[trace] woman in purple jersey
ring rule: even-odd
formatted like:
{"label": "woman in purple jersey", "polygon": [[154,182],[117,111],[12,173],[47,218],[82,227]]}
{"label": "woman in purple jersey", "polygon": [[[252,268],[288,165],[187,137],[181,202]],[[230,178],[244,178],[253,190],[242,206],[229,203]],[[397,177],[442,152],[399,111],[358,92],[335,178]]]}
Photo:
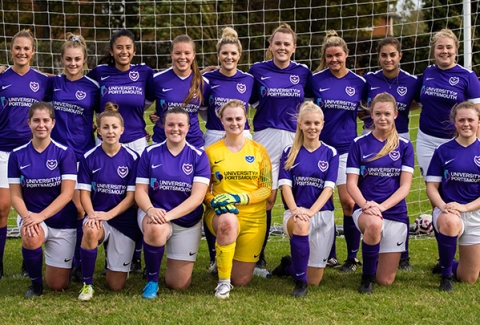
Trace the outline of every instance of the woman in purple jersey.
{"label": "woman in purple jersey", "polygon": [[[67,33],[65,42],[60,50],[61,58],[64,68],[61,75],[49,77],[49,83],[45,100],[51,102],[56,112],[56,126],[52,131],[51,138],[74,149],[78,162],[84,153],[95,146],[93,117],[95,112],[99,110],[99,83],[83,75],[87,68],[87,48],[85,40],[82,36],[71,33]],[[73,200],[78,210],[77,235],[77,243],[73,263],[74,267],[73,274],[77,281],[81,282],[80,243],[82,236],[83,219],[85,212],[80,201],[80,192],[75,190]]]}
{"label": "woman in purple jersey", "polygon": [[290,243],[291,257],[287,255],[283,257],[279,266],[271,274],[277,276],[290,275],[295,279],[295,288],[291,294],[295,297],[304,297],[307,293],[307,285],[317,285],[321,282],[334,237],[334,208],[331,199],[338,171],[338,156],[335,149],[322,143],[319,137],[324,124],[323,113],[319,107],[312,102],[303,102],[298,115],[297,129],[294,142],[290,148],[286,148],[282,156],[279,184],[282,189],[282,194],[286,207],[283,220],[284,232],[290,235]]}
{"label": "woman in purple jersey", "polygon": [[[480,270],[480,195],[478,181],[480,177],[480,143],[477,137],[480,124],[480,108],[472,102],[467,101],[456,105],[451,111],[451,119],[456,129],[456,134],[455,138],[439,146],[435,151],[431,160],[426,177],[428,197],[434,205],[433,222],[436,230],[441,270],[440,291],[453,291],[452,272],[456,279],[472,284],[477,281]],[[453,259],[456,253],[457,240],[459,244],[460,258],[458,262]]]}
{"label": "woman in purple jersey", "polygon": [[[100,100],[101,107],[105,107],[106,102],[112,102],[119,105],[119,111],[126,122],[126,128],[120,140],[122,144],[128,146],[140,155],[148,144],[147,140],[150,136],[146,130],[146,124],[144,118],[144,111],[152,104],[153,98],[153,93],[148,92],[148,84],[152,82],[153,70],[144,64],[131,64],[135,54],[135,38],[132,32],[125,29],[121,29],[113,34],[110,40],[108,53],[99,61],[99,65],[88,73],[88,76],[95,80],[99,83],[101,95]],[[141,257],[142,248],[140,241],[136,247],[131,266],[131,272],[134,274],[142,274]]]}
{"label": "woman in purple jersey", "polygon": [[[352,217],[354,202],[348,193],[346,187],[346,175],[345,168],[350,144],[357,135],[356,128],[357,111],[362,101],[366,100],[366,84],[365,80],[348,69],[346,63],[349,51],[346,42],[333,31],[327,31],[322,45],[320,65],[314,73],[311,82],[315,103],[321,107],[325,118],[325,125],[322,131],[322,140],[336,149],[339,155],[339,167],[337,183],[338,193],[343,213],[344,233],[347,246],[347,259],[339,271],[346,272],[353,272],[357,269],[357,265],[362,265],[357,258],[360,241],[360,233],[355,226]],[[337,259],[334,240],[329,266],[340,267]]]}
{"label": "woman in purple jersey", "polygon": [[270,230],[272,215],[272,209],[275,203],[278,185],[278,175],[280,167],[280,159],[284,148],[293,142],[296,127],[294,117],[305,97],[310,97],[306,93],[310,88],[306,85],[310,82],[311,72],[307,66],[290,60],[296,49],[297,35],[288,24],[284,23],[275,29],[269,39],[269,46],[267,52],[267,61],[254,63],[248,72],[255,77],[255,88],[251,101],[256,110],[253,122],[255,131],[254,140],[263,145],[269,153],[272,165],[272,192],[267,202],[267,231],[263,249],[256,267],[265,268],[266,262],[264,252]]}
{"label": "woman in purple jersey", "polygon": [[138,223],[143,233],[147,283],[143,290],[143,297],[147,299],[153,299],[157,296],[161,262],[165,249],[167,253],[167,269],[165,277],[165,282],[167,286],[175,290],[185,290],[191,285],[193,268],[199,248],[201,237],[201,220],[203,212],[202,202],[208,187],[210,174],[210,168],[206,154],[200,150],[187,143],[186,138],[190,124],[189,115],[182,107],[175,107],[167,111],[163,119],[165,123],[163,128],[167,138],[165,142],[149,146],[143,154],[140,160],[137,173],[135,199],[139,208],[138,217]]}
{"label": "woman in purple jersey", "polygon": [[434,151],[439,145],[451,139],[455,129],[449,120],[451,108],[456,104],[468,100],[480,106],[480,83],[475,73],[457,64],[456,59],[459,47],[458,37],[449,29],[443,29],[433,34],[430,43],[430,56],[435,63],[427,67],[423,73],[420,100],[422,107],[419,123],[419,129],[417,137],[416,148],[418,162],[422,174],[424,178]]}
{"label": "woman in purple jersey", "polygon": [[[7,177],[7,165],[9,154],[13,149],[26,143],[31,139],[31,132],[26,122],[28,119],[28,110],[33,102],[44,100],[45,93],[47,86],[47,76],[32,69],[31,66],[35,51],[35,41],[31,32],[24,29],[15,34],[12,39],[10,52],[13,65],[0,75],[0,186],[0,279],[3,275],[3,258],[6,241],[8,215],[10,211],[10,192]],[[23,264],[22,271],[25,276],[27,275]]]}
{"label": "woman in purple jersey", "polygon": [[24,298],[39,296],[43,293],[42,264],[42,246],[45,242],[46,282],[49,288],[56,291],[61,291],[67,288],[68,284],[76,236],[75,227],[75,213],[71,218],[72,213],[75,209],[71,202],[76,181],[76,165],[74,152],[70,148],[62,146],[53,141],[50,136],[51,131],[55,124],[53,107],[45,102],[36,102],[30,106],[28,124],[34,137],[29,143],[14,150],[10,155],[8,170],[12,204],[18,214],[17,222],[19,226],[22,239],[22,254],[32,283]]}
{"label": "woman in purple jersey", "polygon": [[399,136],[394,122],[398,115],[397,105],[393,96],[387,93],[381,93],[374,98],[370,109],[374,127],[372,132],[355,139],[350,148],[347,164],[347,190],[355,202],[355,210],[352,216],[356,226],[363,234],[362,247],[363,269],[362,279],[359,292],[365,294],[371,294],[375,280],[381,285],[388,285],[393,284],[401,255],[405,247],[405,237],[408,230],[408,213],[405,199],[409,192],[413,176],[414,160],[413,146],[409,141]]}
{"label": "woman in purple jersey", "polygon": [[151,121],[155,124],[153,129],[154,133],[152,138],[153,142],[158,143],[165,141],[165,133],[163,128],[165,115],[168,110],[174,107],[182,107],[189,113],[191,125],[186,138],[188,142],[198,148],[202,148],[204,145],[203,134],[199,124],[199,110],[204,107],[210,90],[208,82],[202,75],[196,59],[195,42],[187,35],[180,35],[173,40],[170,54],[172,62],[172,68],[156,73],[151,84],[151,92],[155,94],[156,106],[156,111],[150,115]]}
{"label": "woman in purple jersey", "polygon": [[[221,139],[225,136],[225,131],[220,119],[217,114],[222,106],[230,100],[237,99],[243,101],[248,115],[248,103],[252,95],[254,80],[252,76],[237,69],[237,65],[240,59],[242,52],[242,46],[238,38],[238,33],[233,29],[228,27],[223,30],[222,37],[217,44],[217,54],[220,65],[220,69],[203,74],[209,80],[211,91],[208,101],[208,106],[207,111],[204,110],[200,111],[203,118],[207,121],[206,126],[207,130],[204,136],[205,148]],[[215,261],[215,237],[211,235],[208,227],[204,223],[204,229],[209,249],[210,257],[210,263],[209,272],[215,274],[217,273]],[[247,118],[244,131],[244,137],[252,139]]]}
{"label": "woman in purple jersey", "polygon": [[[417,77],[407,73],[400,68],[400,62],[402,57],[401,46],[400,42],[394,37],[388,37],[379,41],[377,48],[378,59],[381,69],[377,71],[368,73],[364,77],[367,82],[367,106],[369,106],[374,97],[378,94],[384,92],[390,93],[396,100],[398,109],[398,116],[395,121],[395,124],[400,136],[410,140],[409,129],[409,111],[418,109],[418,104],[414,99],[418,97],[418,81]],[[407,232],[406,243],[406,251],[402,253],[402,257],[399,264],[399,269],[412,271],[408,250],[409,235]],[[373,122],[369,116],[367,110],[359,111],[359,116],[363,113],[367,114],[364,118],[364,129],[363,134],[370,132]]]}
{"label": "woman in purple jersey", "polygon": [[[98,131],[103,140],[101,145],[86,153],[79,170],[78,184],[81,194],[82,203],[88,217],[84,224],[84,230],[80,248],[82,268],[83,287],[78,297],[82,302],[92,299],[94,291],[92,282],[97,254],[97,247],[100,243],[108,241],[108,245],[106,281],[109,288],[115,291],[121,290],[125,285],[130,267],[130,263],[135,247],[135,239],[137,233],[136,212],[134,198],[136,169],[138,161],[138,155],[132,150],[121,145],[119,140],[124,128],[124,121],[115,104],[107,103],[105,109],[97,118]],[[109,188],[114,188],[114,193],[110,193]],[[129,228],[133,230],[129,234]]]}

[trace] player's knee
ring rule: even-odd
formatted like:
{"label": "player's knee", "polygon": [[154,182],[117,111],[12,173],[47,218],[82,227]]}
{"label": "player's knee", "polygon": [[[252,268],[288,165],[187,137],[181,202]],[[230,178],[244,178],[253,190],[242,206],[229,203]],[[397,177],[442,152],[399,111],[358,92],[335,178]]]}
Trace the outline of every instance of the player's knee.
{"label": "player's knee", "polygon": [[119,291],[123,289],[125,285],[126,281],[112,281],[107,279],[107,284],[110,290],[115,291]]}
{"label": "player's knee", "polygon": [[309,231],[309,222],[297,219],[297,220],[294,225],[294,227],[293,234],[298,235],[304,236],[308,235]]}
{"label": "player's knee", "polygon": [[376,278],[376,282],[380,285],[392,285],[395,279],[395,278],[394,274],[393,276],[379,277]]}
{"label": "player's knee", "polygon": [[184,290],[188,289],[191,283],[191,277],[187,279],[166,279],[166,284],[170,289],[175,290]]}
{"label": "player's knee", "polygon": [[246,276],[236,277],[232,277],[231,279],[232,283],[235,287],[244,286],[245,286],[249,284],[251,280],[251,276],[250,276],[244,275]]}
{"label": "player's knee", "polygon": [[38,248],[41,247],[41,246],[43,242],[39,237],[23,236],[22,239],[22,247],[26,249],[33,250]]}
{"label": "player's knee", "polygon": [[458,280],[465,282],[469,284],[475,284],[478,278],[478,274],[475,274],[471,273],[473,274],[460,275],[458,276]]}

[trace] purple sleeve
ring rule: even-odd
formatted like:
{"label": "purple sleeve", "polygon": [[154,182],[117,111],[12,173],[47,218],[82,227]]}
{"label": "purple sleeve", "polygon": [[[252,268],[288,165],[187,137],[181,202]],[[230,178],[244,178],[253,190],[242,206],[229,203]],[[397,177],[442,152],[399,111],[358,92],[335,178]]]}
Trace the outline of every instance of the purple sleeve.
{"label": "purple sleeve", "polygon": [[12,152],[9,156],[8,165],[8,178],[10,179],[12,178],[19,179],[21,174],[19,169],[18,166],[18,162],[16,152]]}
{"label": "purple sleeve", "polygon": [[443,173],[440,154],[437,147],[435,150],[429,165],[427,173],[427,183],[428,181],[428,177],[431,176],[442,177]]}
{"label": "purple sleeve", "polygon": [[151,69],[150,69],[146,72],[148,72],[146,87],[146,100],[152,102],[155,100],[155,90],[153,74],[153,70]]}
{"label": "purple sleeve", "polygon": [[136,159],[135,159],[131,167],[133,169],[132,172],[129,172],[127,184],[127,186],[135,186],[137,173],[139,161],[140,159],[138,158]]}
{"label": "purple sleeve", "polygon": [[312,78],[312,74],[311,71],[308,75],[307,81],[305,85],[304,92],[304,98],[314,99],[312,98],[314,98],[314,94],[313,94],[311,82]]}
{"label": "purple sleeve", "polygon": [[325,181],[330,181],[334,183],[336,183],[338,177],[339,159],[339,155],[337,154],[333,155],[332,156],[329,163],[328,173],[327,173]]}
{"label": "purple sleeve", "polygon": [[411,142],[408,142],[404,151],[403,157],[402,168],[405,166],[414,169],[414,151],[413,146]]}
{"label": "purple sleeve", "polygon": [[138,163],[136,177],[139,178],[149,178],[149,161],[150,159],[149,154],[146,149],[144,151],[142,154]]}
{"label": "purple sleeve", "polygon": [[202,152],[197,161],[195,170],[194,181],[195,183],[195,178],[199,177],[200,178],[205,178],[209,181],[210,179],[211,171],[208,157],[205,152]]}
{"label": "purple sleeve", "polygon": [[252,104],[253,104],[259,101],[259,97],[258,88],[257,78],[255,77],[255,73],[253,67],[249,70],[249,72],[248,73],[254,76],[254,82],[252,94],[249,103]]}
{"label": "purple sleeve", "polygon": [[479,103],[480,99],[480,82],[477,77],[475,73],[476,72],[469,73],[469,77],[468,86],[466,90],[466,98],[469,100],[476,99],[475,103]]}
{"label": "purple sleeve", "polygon": [[284,152],[283,150],[281,158],[280,162],[279,175],[278,180],[285,179],[290,181],[294,181],[293,180],[291,172],[291,168],[290,170],[286,170],[285,168],[285,164],[288,158],[288,155],[290,151],[291,147],[284,149]]}
{"label": "purple sleeve", "polygon": [[76,157],[74,152],[71,148],[67,148],[62,156],[62,160],[60,164],[60,171],[61,175],[77,175],[77,164]]}
{"label": "purple sleeve", "polygon": [[355,140],[350,146],[349,153],[348,151],[347,165],[346,163],[347,169],[347,175],[349,172],[349,168],[359,169],[360,165],[359,156],[360,158],[359,151],[359,146],[358,144]]}
{"label": "purple sleeve", "polygon": [[44,99],[45,99],[46,102],[51,102],[53,99],[53,88],[54,78],[57,78],[57,76],[52,76],[47,79],[47,86]]}
{"label": "purple sleeve", "polygon": [[200,104],[201,107],[207,107],[208,105],[208,99],[210,95],[211,91],[211,87],[207,78],[203,77],[204,81],[203,99],[203,103]]}
{"label": "purple sleeve", "polygon": [[97,74],[98,68],[93,68],[95,69],[90,70],[87,74],[88,77],[96,81],[98,81],[98,76]]}

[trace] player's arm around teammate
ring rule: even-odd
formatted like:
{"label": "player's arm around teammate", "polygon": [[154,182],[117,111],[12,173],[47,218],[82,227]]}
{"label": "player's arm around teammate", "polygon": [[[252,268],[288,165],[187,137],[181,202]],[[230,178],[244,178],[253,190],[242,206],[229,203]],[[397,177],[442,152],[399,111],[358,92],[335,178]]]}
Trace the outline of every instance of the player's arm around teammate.
{"label": "player's arm around teammate", "polygon": [[286,207],[283,220],[284,230],[290,237],[291,256],[283,256],[280,265],[271,273],[276,276],[291,275],[295,280],[295,288],[291,295],[302,298],[307,292],[307,283],[311,285],[318,285],[322,279],[324,271],[334,236],[334,207],[331,199],[337,177],[339,160],[336,150],[320,141],[319,137],[324,124],[323,114],[320,108],[312,102],[303,102],[298,115],[297,129],[294,141],[291,147],[285,148],[282,156],[279,182]]}
{"label": "player's arm around teammate", "polygon": [[161,261],[165,248],[167,252],[167,269],[165,277],[166,286],[176,290],[187,289],[191,283],[193,267],[197,255],[201,237],[201,219],[203,212],[202,202],[208,186],[210,174],[210,167],[205,153],[186,142],[186,136],[190,125],[189,115],[183,108],[177,107],[169,110],[164,116],[166,141],[148,147],[142,156],[138,166],[135,199],[139,207],[138,222],[143,233],[144,245],[144,254],[147,276],[147,284],[144,289],[143,298],[152,299],[157,296]]}
{"label": "player's arm around teammate", "polygon": [[[433,213],[433,222],[436,230],[441,270],[441,280],[439,288],[442,291],[453,291],[452,274],[459,280],[474,284],[478,278],[480,270],[480,196],[476,182],[480,173],[480,163],[478,157],[480,150],[480,143],[476,136],[479,126],[480,109],[472,102],[467,101],[459,104],[452,109],[451,119],[457,129],[455,138],[439,146],[435,151],[429,166],[426,179],[427,185],[427,195],[435,207]],[[457,240],[459,244],[460,258],[458,262],[454,260],[456,250]]]}
{"label": "player's arm around teammate", "polygon": [[31,142],[14,150],[9,158],[8,173],[12,204],[19,216],[17,220],[22,238],[22,253],[32,285],[24,296],[28,298],[41,295],[43,291],[42,268],[42,244],[45,243],[46,269],[45,275],[47,284],[51,289],[57,291],[66,289],[69,282],[69,277],[75,241],[76,208],[71,201],[76,181],[76,162],[74,152],[70,149],[54,142],[49,136],[55,123],[53,106],[45,102],[36,102],[30,107],[28,124],[33,136]]}
{"label": "player's arm around teammate", "polygon": [[233,285],[242,286],[248,284],[251,280],[255,264],[258,260],[265,237],[266,226],[265,205],[271,191],[271,166],[268,154],[265,148],[252,140],[245,138],[243,134],[246,117],[246,111],[243,102],[238,100],[233,100],[226,103],[219,111],[219,115],[226,132],[225,138],[206,148],[211,167],[211,184],[204,201],[207,206],[207,210],[205,214],[206,222],[213,234],[217,235],[216,244],[216,253],[219,281],[215,294],[216,298],[228,298]]}
{"label": "player's arm around teammate", "polygon": [[408,230],[408,213],[405,199],[409,192],[413,176],[414,160],[413,146],[409,141],[399,136],[395,126],[394,121],[398,114],[396,102],[392,95],[385,93],[381,93],[372,100],[371,112],[374,128],[372,132],[366,135],[356,138],[350,149],[347,164],[347,190],[355,202],[355,209],[353,215],[353,219],[358,229],[363,235],[362,247],[363,267],[362,281],[359,289],[360,293],[371,294],[375,280],[381,285],[389,285],[394,281],[401,254],[405,246],[405,237]]}
{"label": "player's arm around teammate", "polygon": [[122,289],[126,282],[135,245],[135,240],[140,237],[136,218],[137,214],[134,199],[136,169],[139,157],[132,149],[122,146],[119,141],[124,129],[124,121],[118,110],[117,106],[108,102],[106,108],[97,118],[98,132],[103,139],[102,144],[88,151],[81,161],[78,182],[82,204],[86,212],[87,218],[83,226],[83,236],[80,250],[83,287],[78,298],[83,301],[89,301],[93,296],[93,277],[97,253],[97,245],[108,241],[107,252],[107,268],[106,279],[108,287],[115,291]]}

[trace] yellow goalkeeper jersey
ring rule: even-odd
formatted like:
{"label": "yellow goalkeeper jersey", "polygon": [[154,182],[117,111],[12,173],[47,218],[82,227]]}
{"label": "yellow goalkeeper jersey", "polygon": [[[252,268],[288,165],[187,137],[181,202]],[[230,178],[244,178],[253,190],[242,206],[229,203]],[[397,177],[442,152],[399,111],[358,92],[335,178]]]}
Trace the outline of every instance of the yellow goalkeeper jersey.
{"label": "yellow goalkeeper jersey", "polygon": [[226,146],[223,139],[207,147],[205,150],[209,158],[211,169],[211,175],[210,188],[206,195],[205,203],[210,209],[210,203],[214,196],[224,193],[237,194],[247,194],[250,202],[246,205],[240,205],[237,207],[239,211],[239,217],[257,217],[265,215],[266,199],[270,196],[272,183],[271,170],[271,164],[268,153],[264,147],[251,139],[247,139],[244,145],[240,151],[235,153],[230,151]]}

